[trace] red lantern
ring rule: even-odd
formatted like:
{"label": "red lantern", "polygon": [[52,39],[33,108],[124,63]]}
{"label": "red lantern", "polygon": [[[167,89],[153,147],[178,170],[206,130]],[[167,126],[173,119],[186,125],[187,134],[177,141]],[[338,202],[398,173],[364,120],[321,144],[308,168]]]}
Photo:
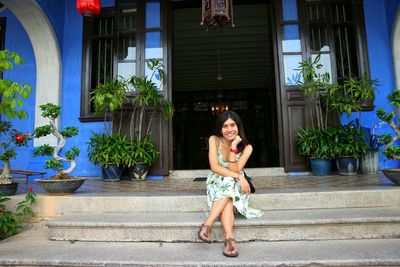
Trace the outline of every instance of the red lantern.
{"label": "red lantern", "polygon": [[100,0],[77,0],[76,5],[78,11],[81,15],[86,16],[90,16],[88,17],[99,15],[100,13]]}
{"label": "red lantern", "polygon": [[232,0],[202,0],[202,18],[201,25],[205,24],[209,28],[214,27],[218,27],[220,28],[229,23],[234,27],[233,20],[233,7]]}

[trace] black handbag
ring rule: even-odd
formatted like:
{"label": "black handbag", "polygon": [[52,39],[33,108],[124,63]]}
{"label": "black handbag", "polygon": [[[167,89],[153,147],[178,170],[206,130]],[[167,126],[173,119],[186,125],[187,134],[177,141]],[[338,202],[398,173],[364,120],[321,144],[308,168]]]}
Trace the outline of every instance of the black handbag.
{"label": "black handbag", "polygon": [[244,177],[247,181],[249,184],[250,188],[250,192],[253,193],[256,191],[254,186],[251,181],[253,179],[250,177],[243,171]]}

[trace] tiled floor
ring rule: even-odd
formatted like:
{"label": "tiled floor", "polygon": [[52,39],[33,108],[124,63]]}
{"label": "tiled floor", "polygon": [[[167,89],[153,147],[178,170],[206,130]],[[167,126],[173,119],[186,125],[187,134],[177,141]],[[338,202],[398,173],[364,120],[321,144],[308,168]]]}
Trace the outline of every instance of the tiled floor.
{"label": "tiled floor", "polygon": [[[258,177],[253,179],[257,192],[280,191],[297,191],[320,190],[348,190],[356,188],[359,189],[369,189],[372,187],[381,188],[383,189],[397,187],[380,172],[378,175],[367,175],[345,176],[336,175],[328,176],[287,176],[265,177]],[[162,192],[183,192],[200,194],[204,194],[206,190],[206,185],[205,181],[193,181],[193,179],[169,179],[168,177],[163,180],[156,180],[138,181],[124,180],[113,182],[106,182],[99,178],[91,177],[75,192],[88,193],[98,193],[105,192],[109,193],[116,192],[149,192],[153,193]],[[25,193],[31,185],[35,192],[44,192],[41,188],[33,182],[26,184],[21,182],[18,189],[18,193]]]}

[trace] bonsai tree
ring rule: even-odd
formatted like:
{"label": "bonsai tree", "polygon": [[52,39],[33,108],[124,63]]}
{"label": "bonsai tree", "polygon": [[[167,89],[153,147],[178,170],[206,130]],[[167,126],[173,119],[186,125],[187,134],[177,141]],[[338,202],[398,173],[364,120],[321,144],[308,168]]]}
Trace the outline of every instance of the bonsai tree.
{"label": "bonsai tree", "polygon": [[[153,164],[158,157],[159,153],[155,145],[151,133],[151,129],[155,113],[155,110],[160,109],[166,119],[172,118],[173,112],[173,106],[171,102],[165,99],[163,95],[159,94],[158,87],[163,84],[165,74],[160,60],[152,59],[147,62],[147,66],[151,72],[151,76],[132,76],[129,80],[128,89],[134,89],[131,99],[132,111],[130,123],[130,138],[133,142],[132,153],[134,160],[138,163],[145,163],[149,165]],[[149,113],[151,115],[146,118]]]}
{"label": "bonsai tree", "polygon": [[378,109],[376,113],[379,119],[383,122],[387,123],[393,131],[393,134],[383,134],[379,135],[379,139],[381,144],[386,146],[383,151],[383,155],[388,159],[399,160],[400,158],[400,148],[397,141],[400,139],[400,127],[398,119],[398,111],[400,107],[400,90],[394,90],[386,97],[391,105],[394,105],[395,109],[391,112],[387,112],[381,108]]}
{"label": "bonsai tree", "polygon": [[[9,160],[17,157],[16,147],[27,146],[27,141],[31,139],[28,134],[24,134],[12,128],[12,124],[9,122],[4,120],[4,116],[9,120],[16,118],[22,119],[27,117],[27,113],[21,109],[24,103],[24,99],[27,99],[32,89],[30,86],[12,81],[8,79],[0,79],[0,136],[3,140],[0,144],[0,158],[4,163],[3,173],[0,176],[0,184],[11,184],[12,182],[10,170],[10,165]],[[12,64],[22,64],[24,63],[22,59],[17,53],[4,50],[0,52],[0,72],[12,69],[14,65]]]}
{"label": "bonsai tree", "polygon": [[[75,157],[79,156],[80,151],[78,147],[73,147],[69,150],[65,152],[65,157],[61,157],[59,153],[64,146],[67,138],[78,135],[78,129],[75,127],[67,127],[62,131],[59,130],[56,124],[56,120],[60,115],[61,111],[61,107],[57,105],[51,103],[47,103],[40,106],[42,113],[42,117],[50,119],[50,121],[48,125],[41,126],[36,128],[34,132],[35,138],[39,138],[50,134],[54,135],[57,139],[57,146],[54,148],[47,144],[37,147],[34,151],[34,156],[53,156],[53,159],[46,160],[46,169],[52,169],[58,172],[52,179],[56,180],[59,179],[70,179],[69,174],[75,169],[76,165]],[[69,162],[70,164],[69,168],[65,170],[63,168],[63,162]]]}

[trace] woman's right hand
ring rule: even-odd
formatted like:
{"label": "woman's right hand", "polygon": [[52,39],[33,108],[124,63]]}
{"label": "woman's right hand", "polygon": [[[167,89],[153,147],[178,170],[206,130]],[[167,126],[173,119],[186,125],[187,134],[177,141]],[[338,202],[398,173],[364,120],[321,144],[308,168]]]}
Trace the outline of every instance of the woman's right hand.
{"label": "woman's right hand", "polygon": [[239,180],[243,193],[248,194],[250,194],[250,186],[246,179],[241,175],[239,175]]}

